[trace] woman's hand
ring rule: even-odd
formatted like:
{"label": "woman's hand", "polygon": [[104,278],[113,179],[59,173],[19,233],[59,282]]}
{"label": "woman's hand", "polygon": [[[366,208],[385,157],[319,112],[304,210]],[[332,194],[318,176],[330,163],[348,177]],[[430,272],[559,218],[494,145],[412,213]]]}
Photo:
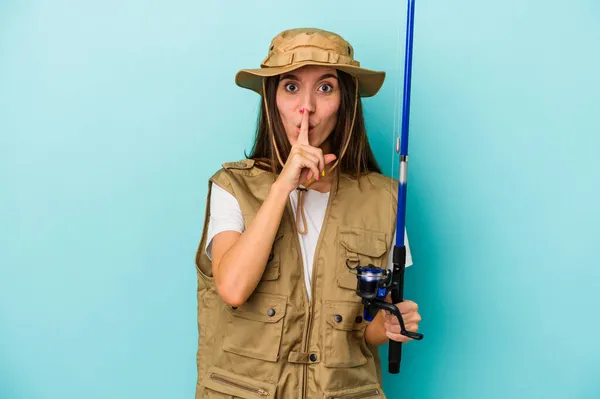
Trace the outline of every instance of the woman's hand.
{"label": "woman's hand", "polygon": [[308,137],[309,123],[309,114],[307,110],[303,108],[303,113],[298,140],[292,147],[288,158],[276,182],[284,188],[288,193],[294,190],[301,184],[306,185],[313,178],[319,180],[326,165],[337,159],[335,154],[328,154],[324,155],[321,149],[310,145]]}
{"label": "woman's hand", "polygon": [[[395,304],[400,311],[407,331],[414,332],[418,332],[418,323],[422,320],[420,315],[418,312],[418,304],[409,300],[405,300],[402,302]],[[392,340],[404,343],[413,340],[413,339],[400,334],[400,327],[399,322],[396,316],[384,310],[384,323],[385,333],[388,338]],[[386,302],[391,302],[391,294],[386,298]]]}

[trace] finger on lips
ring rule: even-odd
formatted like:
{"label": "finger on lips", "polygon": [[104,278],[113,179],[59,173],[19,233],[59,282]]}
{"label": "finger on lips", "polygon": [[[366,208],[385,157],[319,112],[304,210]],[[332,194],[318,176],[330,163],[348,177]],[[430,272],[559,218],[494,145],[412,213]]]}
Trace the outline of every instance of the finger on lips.
{"label": "finger on lips", "polygon": [[302,108],[301,112],[302,114],[297,142],[298,151],[308,158],[307,154],[311,154],[314,158],[314,160],[317,165],[317,170],[315,173],[310,166],[305,166],[312,170],[305,175],[308,182],[309,182],[315,178],[320,181],[320,178],[325,176],[325,166],[333,161],[338,157],[334,154],[323,154],[323,152],[320,148],[314,147],[310,145],[308,136],[310,127],[309,114],[308,110],[306,108]]}
{"label": "finger on lips", "polygon": [[303,155],[308,159],[309,159],[317,164],[316,171],[312,165],[306,165],[304,166],[312,170],[307,173],[306,178],[307,182],[310,182],[315,176],[317,180],[319,180],[321,167],[320,166],[321,160],[320,162],[319,156],[314,153],[316,149],[310,146],[308,138],[309,122],[309,114],[305,108],[301,109],[302,117],[300,126],[300,130],[297,142],[303,149]]}
{"label": "finger on lips", "polygon": [[299,143],[305,145],[309,145],[308,134],[309,117],[308,114],[309,114],[305,108],[303,108],[302,111],[302,116],[299,135],[298,140]]}

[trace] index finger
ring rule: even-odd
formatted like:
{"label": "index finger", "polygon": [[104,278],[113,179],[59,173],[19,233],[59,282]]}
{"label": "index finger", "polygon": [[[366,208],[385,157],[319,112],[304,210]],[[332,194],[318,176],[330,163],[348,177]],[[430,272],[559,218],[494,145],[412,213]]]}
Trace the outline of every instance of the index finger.
{"label": "index finger", "polygon": [[405,301],[395,304],[398,308],[402,314],[408,313],[410,312],[417,311],[418,309],[418,305],[414,302],[409,300],[405,300]]}
{"label": "index finger", "polygon": [[302,110],[302,117],[299,135],[297,140],[299,144],[305,145],[309,145],[308,135],[309,121],[308,110],[304,108]]}

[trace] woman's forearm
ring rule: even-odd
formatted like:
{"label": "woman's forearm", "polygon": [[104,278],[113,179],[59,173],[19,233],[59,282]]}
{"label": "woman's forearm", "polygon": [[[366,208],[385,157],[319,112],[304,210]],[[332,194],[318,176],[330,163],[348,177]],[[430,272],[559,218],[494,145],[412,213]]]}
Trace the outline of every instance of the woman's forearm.
{"label": "woman's forearm", "polygon": [[233,306],[239,306],[245,302],[252,293],[260,281],[269,257],[273,243],[281,221],[289,193],[274,182],[267,197],[259,209],[254,219],[237,240],[222,257],[215,272],[215,280],[219,293],[224,300]]}

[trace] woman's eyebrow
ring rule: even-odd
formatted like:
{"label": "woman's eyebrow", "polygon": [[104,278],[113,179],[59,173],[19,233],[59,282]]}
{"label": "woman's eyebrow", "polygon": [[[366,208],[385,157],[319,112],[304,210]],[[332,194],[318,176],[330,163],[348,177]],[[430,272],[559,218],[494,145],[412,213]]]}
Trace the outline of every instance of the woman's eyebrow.
{"label": "woman's eyebrow", "polygon": [[337,76],[336,76],[333,74],[325,74],[321,76],[318,80],[323,80],[327,78],[336,78],[334,79],[338,80]]}
{"label": "woman's eyebrow", "polygon": [[[286,74],[281,77],[281,80],[289,79],[294,80],[300,80],[296,75],[292,74]],[[338,80],[337,76],[329,73],[321,76],[318,80],[318,81],[323,80],[327,78],[334,78],[337,80]]]}

